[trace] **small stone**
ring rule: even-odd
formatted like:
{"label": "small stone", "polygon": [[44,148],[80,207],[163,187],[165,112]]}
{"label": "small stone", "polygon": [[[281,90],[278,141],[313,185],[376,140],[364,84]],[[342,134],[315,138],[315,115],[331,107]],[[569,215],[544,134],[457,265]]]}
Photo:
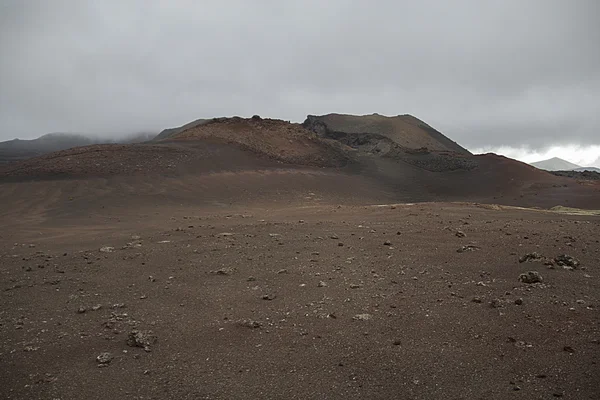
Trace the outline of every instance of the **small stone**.
{"label": "small stone", "polygon": [[97,363],[106,365],[110,363],[113,359],[114,358],[111,353],[106,352],[102,352],[104,353],[99,354],[96,358]]}
{"label": "small stone", "polygon": [[351,284],[348,286],[352,289],[357,289],[362,287],[362,285],[354,283],[352,284]]}
{"label": "small stone", "polygon": [[401,340],[397,339],[392,342],[392,343],[394,346],[398,346],[402,344]]}
{"label": "small stone", "polygon": [[391,246],[391,241],[387,240],[385,241],[384,241],[383,245],[386,246]]}
{"label": "small stone", "polygon": [[459,230],[458,229],[455,233],[456,236],[460,238],[462,238],[466,237],[466,235],[463,231]]}
{"label": "small stone", "polygon": [[543,282],[543,279],[539,272],[535,271],[530,271],[520,274],[519,279],[522,282],[528,284],[538,283]]}
{"label": "small stone", "polygon": [[564,346],[563,349],[565,351],[572,354],[575,353],[575,349],[570,346]]}
{"label": "small stone", "polygon": [[473,251],[480,250],[480,247],[473,245],[466,245],[464,246],[463,246],[458,249],[457,250],[458,253],[463,253],[469,251]]}
{"label": "small stone", "polygon": [[366,321],[372,319],[372,315],[370,314],[365,313],[363,314],[358,314],[353,317],[353,320],[360,321]]}
{"label": "small stone", "polygon": [[335,240],[339,239],[338,235],[334,234],[333,233],[330,237],[330,238]]}
{"label": "small stone", "polygon": [[250,282],[256,281],[256,278],[252,276],[251,276],[247,278],[247,281]]}
{"label": "small stone", "polygon": [[569,255],[565,254],[557,256],[554,260],[557,265],[570,268],[575,269],[580,265],[580,261],[577,259]]}
{"label": "small stone", "polygon": [[115,247],[105,246],[99,249],[100,252],[109,253],[113,252]]}
{"label": "small stone", "polygon": [[322,281],[321,280],[318,284],[318,287],[326,287],[329,285],[326,282]]}
{"label": "small stone", "polygon": [[254,329],[260,328],[262,327],[262,323],[252,320],[240,320],[237,324],[243,327]]}
{"label": "small stone", "polygon": [[474,297],[472,300],[472,302],[480,304],[478,303],[482,303],[482,299],[479,297]]}
{"label": "small stone", "polygon": [[288,272],[288,270],[286,269],[279,269],[281,270],[277,271],[277,274],[287,274]]}
{"label": "small stone", "polygon": [[275,299],[276,297],[275,295],[271,294],[266,294],[262,296],[263,301],[264,300],[266,300],[270,301]]}
{"label": "small stone", "polygon": [[501,304],[501,300],[496,298],[491,300],[490,305],[491,308],[498,308],[502,306]]}
{"label": "small stone", "polygon": [[217,275],[227,276],[233,274],[234,270],[234,269],[229,267],[225,267],[220,269],[219,269],[211,272]]}
{"label": "small stone", "polygon": [[131,347],[141,347],[147,352],[151,352],[151,345],[156,342],[156,338],[151,331],[131,330],[128,335],[127,345]]}
{"label": "small stone", "polygon": [[339,247],[343,247],[345,245],[341,242],[339,242],[338,245]]}
{"label": "small stone", "polygon": [[520,391],[521,389],[522,388],[518,386],[514,386],[513,389],[515,391]]}
{"label": "small stone", "polygon": [[97,311],[101,309],[102,307],[102,305],[100,304],[98,304],[92,307],[93,312],[94,311]]}
{"label": "small stone", "polygon": [[515,298],[514,304],[518,305],[522,305],[523,303],[523,299],[521,298],[517,298],[516,300]]}
{"label": "small stone", "polygon": [[519,258],[519,263],[527,262],[538,261],[542,260],[543,258],[540,254],[536,252],[531,252],[533,253],[528,253]]}
{"label": "small stone", "polygon": [[581,305],[585,304],[585,301],[580,299],[579,299],[575,301],[577,302],[576,303]]}
{"label": "small stone", "polygon": [[87,308],[83,306],[80,306],[77,311],[77,313],[82,314],[86,312],[87,310]]}

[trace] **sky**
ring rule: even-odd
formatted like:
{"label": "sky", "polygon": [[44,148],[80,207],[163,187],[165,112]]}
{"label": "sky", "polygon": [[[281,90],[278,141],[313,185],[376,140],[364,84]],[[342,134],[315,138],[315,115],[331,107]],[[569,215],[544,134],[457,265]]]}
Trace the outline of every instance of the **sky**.
{"label": "sky", "polygon": [[308,114],[346,113],[353,114],[414,115],[474,152],[497,152],[529,162],[555,155],[579,164],[600,165],[600,1],[594,0],[426,0],[414,1],[392,0],[204,0],[0,0],[0,139],[33,138],[49,132],[82,132],[100,136],[160,130],[201,118],[254,114],[301,123]]}

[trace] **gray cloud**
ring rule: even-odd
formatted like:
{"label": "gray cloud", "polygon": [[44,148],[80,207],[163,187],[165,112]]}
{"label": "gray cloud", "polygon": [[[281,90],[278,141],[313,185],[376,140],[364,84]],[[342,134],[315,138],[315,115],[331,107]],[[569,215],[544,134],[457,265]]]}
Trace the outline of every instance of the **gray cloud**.
{"label": "gray cloud", "polygon": [[302,122],[306,114],[337,112],[364,114],[376,112],[388,115],[412,113],[464,145],[472,147],[511,145],[541,148],[556,144],[600,144],[600,1],[531,0],[381,1],[337,0],[323,1],[233,0],[219,2],[139,0],[108,1],[58,0],[0,0],[0,140],[34,136],[53,131],[112,133],[162,129],[202,117],[258,114]]}

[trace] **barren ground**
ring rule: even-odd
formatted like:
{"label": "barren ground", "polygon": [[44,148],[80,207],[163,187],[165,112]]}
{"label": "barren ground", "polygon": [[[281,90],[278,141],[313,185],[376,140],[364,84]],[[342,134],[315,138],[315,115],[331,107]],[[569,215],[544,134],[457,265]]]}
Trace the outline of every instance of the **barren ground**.
{"label": "barren ground", "polygon": [[[308,171],[282,169],[197,176],[192,180],[92,179],[3,183],[0,198],[1,210],[0,285],[2,300],[0,319],[0,399],[243,399],[250,398],[323,399],[508,399],[599,399],[600,308],[600,218],[464,203],[431,203],[376,206],[388,196],[355,177]],[[567,253],[582,263],[575,271],[540,261],[519,263],[519,257],[534,251],[549,259]],[[156,338],[147,350],[127,345],[128,334],[135,328]],[[519,274],[531,270],[540,272],[544,283],[526,284],[519,281]],[[106,352],[110,361],[102,368],[96,358]],[[456,252],[466,245],[476,246],[475,251]]]}

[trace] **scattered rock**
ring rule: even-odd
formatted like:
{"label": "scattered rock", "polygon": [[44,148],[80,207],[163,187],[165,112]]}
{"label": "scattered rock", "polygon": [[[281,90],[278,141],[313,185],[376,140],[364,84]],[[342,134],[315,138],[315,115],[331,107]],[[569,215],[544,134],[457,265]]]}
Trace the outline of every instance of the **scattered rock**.
{"label": "scattered rock", "polygon": [[360,321],[366,321],[372,319],[372,315],[370,314],[365,313],[363,314],[358,314],[353,317],[353,320]]}
{"label": "scattered rock", "polygon": [[360,284],[352,283],[354,284],[350,284],[349,287],[352,289],[357,289],[362,287],[362,285]]}
{"label": "scattered rock", "polygon": [[128,335],[127,345],[131,347],[139,347],[143,348],[147,352],[151,352],[151,345],[155,343],[157,339],[150,331],[131,330]]}
{"label": "scattered rock", "polygon": [[97,311],[101,309],[102,307],[102,305],[100,304],[96,304],[98,305],[94,305],[91,309],[94,311]]}
{"label": "scattered rock", "polygon": [[538,261],[539,261],[543,260],[543,256],[536,252],[531,252],[533,253],[528,253],[519,258],[519,263]]}
{"label": "scattered rock", "polygon": [[572,354],[575,353],[575,349],[573,347],[569,346],[564,346],[563,349],[564,351]]}
{"label": "scattered rock", "polygon": [[543,282],[543,279],[539,272],[535,271],[530,271],[520,274],[519,279],[522,282],[528,284],[538,283]]}
{"label": "scattered rock", "polygon": [[257,321],[252,320],[248,320],[244,319],[245,320],[239,320],[237,324],[243,327],[254,329],[260,328],[262,327],[262,323]]}
{"label": "scattered rock", "polygon": [[460,238],[462,238],[466,237],[466,235],[463,231],[459,230],[458,229],[455,233],[456,236]]}
{"label": "scattered rock", "polygon": [[498,308],[502,306],[501,301],[500,299],[496,298],[491,300],[490,305],[491,308]]}
{"label": "scattered rock", "polygon": [[247,278],[247,281],[250,282],[256,281],[256,278],[252,276],[251,276]]}
{"label": "scattered rock", "polygon": [[335,240],[339,239],[339,236],[335,234],[332,234],[330,237],[330,238]]}
{"label": "scattered rock", "polygon": [[87,308],[83,306],[80,306],[77,311],[77,313],[82,314],[86,312],[87,310]]}
{"label": "scattered rock", "polygon": [[234,235],[233,233],[228,232],[224,232],[217,235],[220,237],[230,237]]}
{"label": "scattered rock", "polygon": [[517,298],[514,302],[514,304],[518,305],[522,305],[523,303],[523,299],[521,298]]}
{"label": "scattered rock", "polygon": [[385,241],[384,241],[383,245],[386,246],[391,246],[392,242],[391,244],[391,241],[387,240]]}
{"label": "scattered rock", "polygon": [[270,301],[275,299],[276,297],[275,295],[271,294],[266,294],[262,296],[263,301],[264,300],[266,300]]}
{"label": "scattered rock", "polygon": [[234,273],[234,268],[229,267],[226,267],[213,271],[210,272],[217,275],[227,276],[230,275]]}
{"label": "scattered rock", "polygon": [[286,269],[279,269],[281,270],[277,271],[277,274],[287,274],[288,272],[288,270]]}
{"label": "scattered rock", "polygon": [[465,245],[456,250],[459,253],[463,253],[463,252],[480,250],[480,247],[473,245]]}
{"label": "scattered rock", "polygon": [[115,247],[105,246],[99,249],[100,252],[109,253],[113,252]]}
{"label": "scattered rock", "polygon": [[577,259],[569,255],[565,254],[557,256],[554,260],[557,265],[570,268],[575,269],[580,265],[580,261]]}
{"label": "scattered rock", "polygon": [[401,340],[397,339],[392,342],[392,343],[394,346],[398,346],[402,344]]}
{"label": "scattered rock", "polygon": [[482,299],[479,297],[474,297],[472,300],[472,302],[480,304],[478,303],[482,303]]}
{"label": "scattered rock", "polygon": [[114,358],[111,353],[105,352],[99,354],[96,358],[96,360],[99,365],[99,367],[108,366]]}
{"label": "scattered rock", "polygon": [[326,287],[329,285],[326,282],[322,281],[321,280],[318,284],[318,287]]}

